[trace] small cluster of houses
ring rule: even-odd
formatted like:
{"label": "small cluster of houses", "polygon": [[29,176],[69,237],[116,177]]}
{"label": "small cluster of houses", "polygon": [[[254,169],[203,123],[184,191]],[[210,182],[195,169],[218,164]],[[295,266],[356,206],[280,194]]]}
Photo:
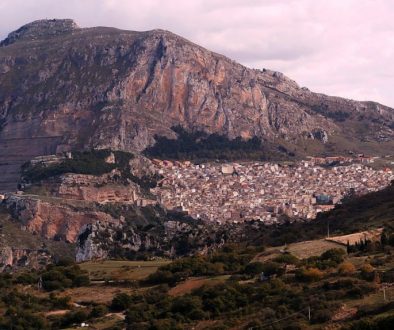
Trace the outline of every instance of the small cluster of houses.
{"label": "small cluster of houses", "polygon": [[[154,161],[164,178],[156,188],[152,189],[153,193],[158,196],[159,202],[169,209],[179,209],[187,212],[194,217],[217,222],[238,222],[252,220],[259,220],[269,224],[277,223],[282,215],[294,218],[314,219],[319,212],[328,211],[341,201],[343,197],[352,190],[357,194],[363,194],[382,189],[389,185],[394,176],[390,170],[376,170],[366,166],[361,158],[331,157],[327,159],[313,158],[289,165],[265,162],[233,163],[224,164],[210,163],[196,165],[189,162]],[[321,166],[329,163],[333,166]]]}
{"label": "small cluster of houses", "polygon": [[308,157],[308,162],[314,165],[322,165],[337,164],[341,164],[341,165],[354,163],[369,164],[374,163],[375,159],[377,159],[380,157],[372,157],[366,156],[363,154],[359,154],[355,157],[343,156],[320,157]]}

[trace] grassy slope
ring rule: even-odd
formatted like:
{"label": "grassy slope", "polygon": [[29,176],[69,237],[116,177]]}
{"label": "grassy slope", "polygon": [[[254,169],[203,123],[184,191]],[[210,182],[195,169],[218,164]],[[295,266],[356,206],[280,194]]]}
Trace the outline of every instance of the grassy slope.
{"label": "grassy slope", "polygon": [[356,231],[367,230],[371,228],[377,228],[386,225],[394,225],[394,182],[392,185],[383,190],[365,195],[351,201],[345,204],[337,206],[334,210],[318,216],[316,223],[321,226],[328,221],[330,222],[330,228],[333,233],[337,232],[341,234]]}
{"label": "grassy slope", "polygon": [[96,262],[92,261],[80,264],[80,267],[84,270],[88,271],[90,279],[94,281],[107,280],[140,280],[145,278],[156,271],[160,266],[164,266],[170,262],[165,260],[151,261],[134,261],[112,260],[107,260],[105,261],[100,261]]}

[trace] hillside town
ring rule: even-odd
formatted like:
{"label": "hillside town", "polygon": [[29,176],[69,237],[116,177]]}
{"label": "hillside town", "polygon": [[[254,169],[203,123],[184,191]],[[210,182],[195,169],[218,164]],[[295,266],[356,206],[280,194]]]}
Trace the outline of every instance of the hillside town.
{"label": "hillside town", "polygon": [[216,222],[239,222],[253,220],[260,220],[270,225],[279,222],[283,215],[295,219],[314,219],[318,213],[330,210],[347,195],[352,194],[360,195],[385,188],[394,178],[393,172],[389,169],[375,170],[368,166],[374,159],[366,157],[353,158],[339,157],[313,158],[296,163],[284,164],[263,162],[243,163],[209,163],[197,165],[187,162],[153,160],[164,178],[152,192],[157,195],[160,202],[169,209],[178,209],[186,212],[193,217]]}

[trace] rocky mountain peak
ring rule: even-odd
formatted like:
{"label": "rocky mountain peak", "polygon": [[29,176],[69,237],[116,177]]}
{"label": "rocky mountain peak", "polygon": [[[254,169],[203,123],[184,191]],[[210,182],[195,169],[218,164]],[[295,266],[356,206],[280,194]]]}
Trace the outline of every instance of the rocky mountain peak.
{"label": "rocky mountain peak", "polygon": [[80,149],[111,149],[139,153],[147,150],[165,138],[174,139],[182,137],[173,129],[179,127],[189,133],[200,132],[209,136],[215,134],[230,140],[240,138],[245,141],[256,138],[268,148],[299,157],[314,155],[332,155],[354,153],[385,155],[394,147],[394,109],[371,102],[361,102],[323,95],[301,87],[282,73],[265,69],[250,69],[222,55],[210,51],[168,31],[158,30],[139,32],[106,27],[80,28],[71,20],[43,20],[28,24],[9,35],[0,48],[0,174],[0,191],[12,191],[18,179],[20,166],[33,157]]}
{"label": "rocky mountain peak", "polygon": [[41,39],[47,37],[55,36],[71,32],[79,28],[75,21],[71,19],[42,19],[44,20],[39,20],[29,23],[10,33],[6,39],[0,42],[0,46],[6,46],[14,43],[20,40],[34,40]]}

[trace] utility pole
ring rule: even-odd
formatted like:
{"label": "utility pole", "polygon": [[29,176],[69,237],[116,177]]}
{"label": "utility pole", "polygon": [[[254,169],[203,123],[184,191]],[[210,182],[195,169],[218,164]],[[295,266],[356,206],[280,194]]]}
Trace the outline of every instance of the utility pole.
{"label": "utility pole", "polygon": [[331,237],[330,236],[329,220],[327,217],[327,238]]}
{"label": "utility pole", "polygon": [[309,305],[308,308],[308,320],[311,321],[311,309]]}
{"label": "utility pole", "polygon": [[386,289],[383,285],[383,296],[385,303],[387,301],[386,294]]}
{"label": "utility pole", "polygon": [[39,279],[37,286],[38,291],[39,290],[42,290],[43,283],[42,278],[42,276],[40,276]]}

